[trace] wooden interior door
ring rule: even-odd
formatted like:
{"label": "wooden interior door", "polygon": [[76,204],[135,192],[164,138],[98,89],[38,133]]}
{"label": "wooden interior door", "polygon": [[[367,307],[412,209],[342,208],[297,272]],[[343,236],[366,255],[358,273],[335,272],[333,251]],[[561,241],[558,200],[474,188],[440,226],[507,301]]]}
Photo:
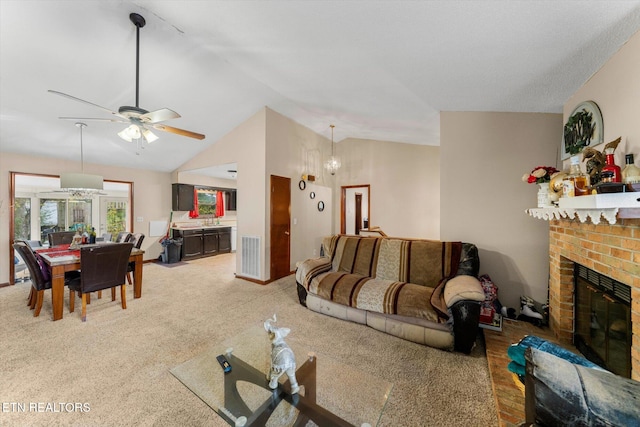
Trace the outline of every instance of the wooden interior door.
{"label": "wooden interior door", "polygon": [[291,192],[290,188],[291,182],[290,178],[282,177],[271,175],[270,186],[271,186],[270,209],[271,216],[270,237],[271,248],[270,253],[270,280],[276,280],[290,274],[290,212]]}
{"label": "wooden interior door", "polygon": [[362,227],[362,194],[360,193],[356,193],[355,196],[355,234],[358,235]]}

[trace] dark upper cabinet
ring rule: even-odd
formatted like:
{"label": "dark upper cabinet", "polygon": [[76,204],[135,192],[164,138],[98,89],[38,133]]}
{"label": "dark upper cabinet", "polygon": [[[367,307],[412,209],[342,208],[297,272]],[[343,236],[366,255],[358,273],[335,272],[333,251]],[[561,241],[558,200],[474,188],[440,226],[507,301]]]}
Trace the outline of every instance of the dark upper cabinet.
{"label": "dark upper cabinet", "polygon": [[226,190],[225,193],[225,210],[231,211],[235,211],[237,210],[236,206],[237,196],[237,190],[233,189],[234,190]]}
{"label": "dark upper cabinet", "polygon": [[174,183],[172,186],[172,210],[177,211],[189,211],[193,210],[194,204],[194,185]]}

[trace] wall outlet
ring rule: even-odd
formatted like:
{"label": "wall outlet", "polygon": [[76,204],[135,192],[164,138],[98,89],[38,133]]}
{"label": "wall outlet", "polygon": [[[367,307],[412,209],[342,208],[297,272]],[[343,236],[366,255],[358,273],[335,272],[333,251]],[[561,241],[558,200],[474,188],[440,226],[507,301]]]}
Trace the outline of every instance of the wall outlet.
{"label": "wall outlet", "polygon": [[313,249],[313,255],[316,256],[317,256],[317,250],[315,249]]}
{"label": "wall outlet", "polygon": [[138,222],[143,222],[143,217],[137,217],[136,220]]}

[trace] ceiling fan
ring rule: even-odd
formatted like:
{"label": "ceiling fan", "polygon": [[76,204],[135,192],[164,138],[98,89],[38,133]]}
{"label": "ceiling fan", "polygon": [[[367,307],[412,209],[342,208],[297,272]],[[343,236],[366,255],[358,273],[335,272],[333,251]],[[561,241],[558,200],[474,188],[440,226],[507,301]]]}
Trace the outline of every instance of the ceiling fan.
{"label": "ceiling fan", "polygon": [[205,138],[205,135],[198,133],[165,125],[164,121],[181,117],[178,113],[172,110],[165,108],[153,111],[148,111],[139,107],[139,50],[140,28],[144,27],[146,23],[145,19],[140,15],[136,13],[131,13],[129,17],[131,21],[136,27],[136,95],[135,106],[120,106],[117,112],[88,101],[54,90],[48,90],[48,92],[99,108],[116,117],[111,119],[101,118],[92,118],[58,117],[64,120],[81,120],[104,121],[129,124],[129,126],[117,134],[122,138],[130,143],[135,140],[150,143],[159,138],[149,129],[154,129],[201,140]]}

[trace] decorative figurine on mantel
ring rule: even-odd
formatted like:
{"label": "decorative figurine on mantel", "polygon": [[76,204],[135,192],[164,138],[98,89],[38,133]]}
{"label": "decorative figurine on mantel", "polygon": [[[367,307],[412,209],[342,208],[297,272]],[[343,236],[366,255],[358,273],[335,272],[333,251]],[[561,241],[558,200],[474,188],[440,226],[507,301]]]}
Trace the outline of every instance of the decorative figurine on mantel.
{"label": "decorative figurine on mantel", "polygon": [[582,155],[582,161],[587,160],[586,165],[586,171],[590,178],[591,187],[601,181],[601,173],[607,162],[607,156],[610,155],[610,161],[613,162],[613,154],[621,140],[619,136],[617,139],[606,144],[602,152],[600,152],[591,147],[584,148]]}
{"label": "decorative figurine on mantel", "polygon": [[272,319],[267,319],[264,323],[264,329],[268,332],[271,343],[271,367],[267,377],[271,389],[276,389],[278,386],[278,380],[281,375],[286,373],[291,384],[291,394],[297,394],[300,389],[297,382],[295,374],[296,368],[295,356],[292,350],[283,339],[290,333],[290,328],[283,328],[277,327],[272,324],[276,322],[276,314],[274,314]]}

